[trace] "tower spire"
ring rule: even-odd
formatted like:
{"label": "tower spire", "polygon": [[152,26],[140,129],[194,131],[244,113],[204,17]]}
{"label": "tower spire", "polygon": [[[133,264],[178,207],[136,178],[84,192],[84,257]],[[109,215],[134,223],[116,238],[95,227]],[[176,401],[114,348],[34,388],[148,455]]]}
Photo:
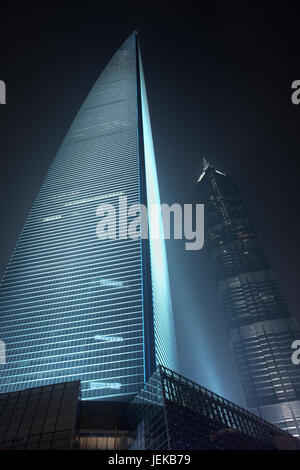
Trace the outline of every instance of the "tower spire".
{"label": "tower spire", "polygon": [[205,157],[203,157],[202,162],[202,172],[198,180],[198,183],[202,180],[204,176],[206,171],[210,166],[209,162],[207,161]]}
{"label": "tower spire", "polygon": [[203,157],[203,172],[205,172],[210,166],[209,162],[207,161],[205,157]]}

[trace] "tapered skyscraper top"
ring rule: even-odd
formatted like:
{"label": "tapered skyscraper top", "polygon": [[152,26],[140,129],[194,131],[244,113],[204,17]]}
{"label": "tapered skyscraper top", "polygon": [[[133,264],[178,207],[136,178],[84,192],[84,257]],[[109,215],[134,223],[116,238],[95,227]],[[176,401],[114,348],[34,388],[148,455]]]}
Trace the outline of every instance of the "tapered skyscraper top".
{"label": "tapered skyscraper top", "polygon": [[[68,132],[51,166],[27,220],[9,264],[0,289],[0,338],[5,342],[7,350],[7,364],[0,367],[0,393],[69,380],[81,380],[83,398],[88,399],[129,396],[137,392],[158,363],[177,370],[175,337],[164,241],[134,240],[130,239],[100,240],[97,236],[97,207],[103,202],[111,204],[118,210],[120,197],[126,197],[129,205],[159,203],[159,195],[149,113],[141,58],[136,31],[133,32],[114,55],[87,96]],[[155,223],[150,218],[149,225]]]}

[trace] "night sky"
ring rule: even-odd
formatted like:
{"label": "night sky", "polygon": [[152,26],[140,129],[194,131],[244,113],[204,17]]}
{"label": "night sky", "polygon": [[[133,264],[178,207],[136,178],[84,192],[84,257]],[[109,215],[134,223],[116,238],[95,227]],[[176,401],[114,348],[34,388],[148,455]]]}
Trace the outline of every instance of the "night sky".
{"label": "night sky", "polygon": [[[0,204],[1,208],[0,271],[2,275],[29,211],[49,166],[81,104],[99,75],[115,51],[133,30],[139,31],[156,154],[162,202],[192,203],[195,182],[201,173],[203,156],[216,168],[235,177],[264,246],[284,292],[291,310],[300,322],[298,276],[300,263],[299,236],[299,184],[298,163],[300,151],[300,108],[291,103],[291,83],[300,78],[298,10],[288,2],[211,1],[187,2],[134,2],[92,2],[54,4],[23,2],[22,7],[1,5],[0,52],[0,79],[7,83],[7,105],[0,105]],[[237,402],[242,403],[236,369],[232,358],[212,269],[204,252],[184,252],[184,242],[168,240],[167,248],[178,336],[178,346],[183,374]]]}

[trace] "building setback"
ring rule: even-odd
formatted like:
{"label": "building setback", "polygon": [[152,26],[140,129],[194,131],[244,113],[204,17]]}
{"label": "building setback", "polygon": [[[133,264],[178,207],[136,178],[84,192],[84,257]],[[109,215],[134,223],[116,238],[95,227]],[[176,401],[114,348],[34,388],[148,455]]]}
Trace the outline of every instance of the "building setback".
{"label": "building setback", "polygon": [[299,339],[300,333],[295,321],[290,312],[263,248],[260,243],[254,226],[233,178],[223,174],[204,162],[204,170],[197,184],[197,201],[205,204],[205,223],[206,245],[217,279],[233,350],[239,370],[241,382],[247,407],[268,421],[296,436],[300,436],[300,368],[292,364],[292,344],[295,339]]}

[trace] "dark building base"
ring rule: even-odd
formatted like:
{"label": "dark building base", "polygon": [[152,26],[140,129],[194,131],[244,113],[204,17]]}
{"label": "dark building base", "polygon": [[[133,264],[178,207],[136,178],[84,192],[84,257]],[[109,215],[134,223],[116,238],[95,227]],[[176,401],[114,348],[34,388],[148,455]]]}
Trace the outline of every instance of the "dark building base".
{"label": "dark building base", "polygon": [[160,366],[131,403],[102,401],[80,401],[80,382],[63,383],[0,395],[0,449],[27,450],[161,450],[178,450],[182,451],[201,450],[257,450],[300,449],[300,441],[284,431],[189,380],[165,368]]}

